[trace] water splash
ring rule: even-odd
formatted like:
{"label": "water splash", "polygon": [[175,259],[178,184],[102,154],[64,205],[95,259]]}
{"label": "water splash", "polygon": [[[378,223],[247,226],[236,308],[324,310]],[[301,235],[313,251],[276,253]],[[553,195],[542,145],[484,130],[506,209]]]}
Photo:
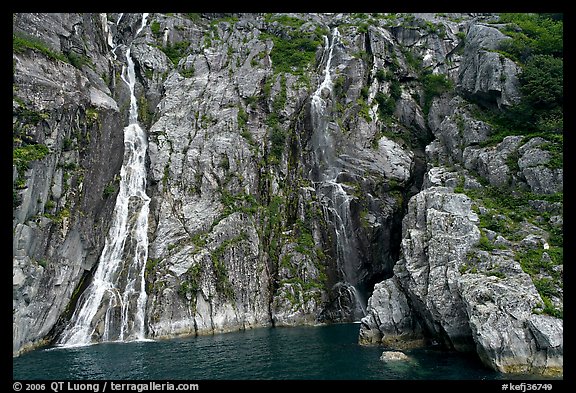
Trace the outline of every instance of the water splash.
{"label": "water splash", "polygon": [[[134,92],[135,82],[134,64],[128,47],[126,51],[127,66],[123,67],[122,78],[130,90],[130,101],[129,124],[124,129],[124,158],[120,173],[121,178],[111,226],[93,279],[80,298],[76,310],[58,342],[61,346],[71,346],[86,345],[100,341],[128,341],[145,339],[145,306],[147,298],[145,290],[144,273],[148,252],[148,218],[150,198],[146,194],[146,175],[145,160],[147,149],[147,137],[137,120],[138,106]],[[141,27],[137,30],[136,35],[144,28],[148,14],[143,14]]]}

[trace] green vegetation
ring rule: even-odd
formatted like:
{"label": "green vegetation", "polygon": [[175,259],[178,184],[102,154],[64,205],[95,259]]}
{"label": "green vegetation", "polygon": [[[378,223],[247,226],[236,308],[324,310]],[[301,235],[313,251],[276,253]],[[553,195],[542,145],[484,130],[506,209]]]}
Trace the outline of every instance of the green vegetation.
{"label": "green vegetation", "polygon": [[151,126],[154,115],[153,109],[152,111],[144,94],[142,94],[137,98],[138,104],[138,117],[141,122],[148,128]]}
{"label": "green vegetation", "polygon": [[563,59],[554,57],[547,55],[537,55],[530,58],[524,66],[520,76],[521,90],[523,97],[522,108],[527,122],[535,122],[535,128],[541,131],[562,133],[563,129]]}
{"label": "green vegetation", "polygon": [[33,161],[40,160],[50,153],[48,147],[42,144],[27,144],[13,149],[13,164],[16,165],[18,172],[20,177],[23,177],[25,171],[29,168],[29,164]]}
{"label": "green vegetation", "polygon": [[[270,144],[269,157],[269,161],[274,164],[279,162],[285,148],[286,132],[280,125],[279,115],[286,105],[287,99],[287,94],[286,77],[283,73],[280,78],[280,91],[276,96],[272,103],[272,111],[268,116],[265,123],[270,127],[269,136]],[[269,79],[270,83],[276,78],[274,77]],[[268,86],[268,90],[272,87]]]}
{"label": "green vegetation", "polygon": [[243,130],[247,127],[247,123],[249,118],[247,113],[241,105],[239,105],[238,110],[237,119],[239,128]]}
{"label": "green vegetation", "polygon": [[199,21],[201,18],[201,14],[199,13],[184,13],[183,16],[192,21],[195,22]]}
{"label": "green vegetation", "polygon": [[271,162],[275,163],[279,162],[282,154],[284,150],[284,146],[286,138],[285,132],[279,127],[278,126],[271,128],[270,139],[271,144],[270,153]]}
{"label": "green vegetation", "polygon": [[107,184],[104,189],[103,192],[103,199],[106,199],[111,196],[115,194],[117,190],[117,188],[114,182],[110,182],[112,183]]}
{"label": "green vegetation", "polygon": [[298,234],[296,241],[297,245],[295,249],[298,252],[305,255],[311,255],[315,247],[315,243],[312,234],[310,230],[303,221],[299,220],[295,224]]}
{"label": "green vegetation", "polygon": [[239,19],[237,16],[233,16],[227,15],[229,16],[224,16],[220,18],[216,19],[211,22],[211,29],[212,27],[215,31],[216,27],[217,29],[216,25],[222,22],[231,24],[232,25],[239,21]]}
{"label": "green vegetation", "polygon": [[304,71],[311,65],[315,58],[316,51],[321,44],[322,31],[310,32],[299,30],[305,22],[300,19],[284,15],[282,16],[267,16],[266,20],[268,23],[277,22],[287,28],[283,35],[278,35],[270,33],[262,33],[261,37],[264,39],[271,39],[274,45],[270,53],[273,67],[275,73],[290,73],[296,75],[303,75]]}
{"label": "green vegetation", "polygon": [[383,68],[379,68],[376,72],[375,74],[375,78],[381,83],[385,81],[390,79],[390,73],[389,73],[385,70]]}
{"label": "green vegetation", "polygon": [[212,252],[211,256],[213,271],[216,277],[216,290],[226,298],[230,300],[234,299],[234,290],[232,284],[230,283],[225,263],[223,259],[225,252],[236,244],[248,239],[247,233],[243,232],[235,237],[224,241]]}
{"label": "green vegetation", "polygon": [[[377,92],[374,98],[378,104],[378,111],[381,118],[384,119],[390,118],[393,114],[396,107],[396,101],[400,98],[401,94],[401,86],[399,81],[395,78],[390,78],[390,85],[389,94],[387,95],[382,92]],[[376,78],[380,78],[379,77],[377,72]],[[382,78],[388,79],[388,76]]]}
{"label": "green vegetation", "polygon": [[275,73],[283,72],[292,73],[297,75],[302,73],[305,68],[314,60],[315,52],[318,46],[322,42],[304,37],[297,37],[293,39],[284,39],[272,35],[271,37],[275,45],[270,53]]}
{"label": "green vegetation", "polygon": [[[522,99],[518,105],[502,110],[483,108],[475,110],[474,116],[490,124],[494,130],[487,141],[483,142],[481,146],[493,145],[500,142],[508,135],[524,135],[526,142],[529,138],[538,136],[548,141],[539,148],[550,152],[550,160],[546,166],[553,169],[563,167],[563,73],[562,44],[557,42],[562,33],[558,27],[562,24],[561,19],[553,21],[542,15],[534,15],[512,14],[503,19],[515,17],[519,21],[513,29],[519,30],[519,25],[523,31],[510,34],[513,38],[503,47],[509,50],[508,55],[520,61],[523,70],[520,76]],[[551,243],[561,247],[563,242],[562,230],[554,227],[547,227]],[[517,165],[517,154],[513,154],[507,162],[512,171]],[[546,33],[542,26],[552,27],[552,32]],[[530,195],[535,199],[544,199],[540,195]],[[516,214],[523,214],[521,209]],[[538,35],[532,32],[539,31]]]}
{"label": "green vegetation", "polygon": [[401,46],[400,49],[402,52],[405,58],[407,65],[413,69],[413,70],[417,71],[421,69],[422,62],[422,58],[417,54],[416,54],[410,49],[404,48],[406,47]]}
{"label": "green vegetation", "polygon": [[185,298],[189,295],[188,294],[192,295],[190,300],[195,302],[196,298],[195,294],[200,288],[201,277],[203,272],[202,265],[200,264],[193,264],[187,271],[183,277],[183,279],[179,286],[178,291],[179,295]]}
{"label": "green vegetation", "polygon": [[45,112],[38,112],[27,108],[22,104],[22,106],[17,109],[16,114],[21,121],[26,124],[36,125],[42,121],[49,118],[49,114]]}
{"label": "green vegetation", "polygon": [[24,53],[24,51],[30,49],[43,54],[49,59],[62,61],[70,64],[77,68],[80,68],[85,65],[90,64],[90,60],[87,56],[78,54],[72,51],[65,55],[51,49],[43,42],[36,38],[25,36],[20,33],[16,34],[13,34],[13,53]]}
{"label": "green vegetation", "polygon": [[161,259],[159,258],[148,258],[146,262],[144,274],[146,285],[146,291],[149,295],[152,292],[153,288],[153,284],[151,284],[155,281],[151,278],[151,276],[161,261]]}
{"label": "green vegetation", "polygon": [[68,62],[67,57],[50,49],[46,44],[39,40],[35,38],[30,37],[26,37],[22,35],[13,34],[13,52],[18,53],[23,53],[26,49],[30,49],[34,50],[43,54],[47,57],[53,60],[58,60]]}
{"label": "green vegetation", "polygon": [[150,23],[150,28],[155,38],[157,39],[161,38],[161,34],[162,35],[160,23],[157,21],[152,21],[151,25]]}
{"label": "green vegetation", "polygon": [[190,43],[185,41],[173,43],[168,43],[165,47],[159,46],[159,47],[167,56],[176,67],[180,60],[187,55],[189,51]]}
{"label": "green vegetation", "polygon": [[299,18],[294,17],[286,15],[276,15],[266,14],[265,19],[266,23],[270,23],[277,22],[285,26],[290,27],[295,29],[299,29],[305,22],[305,21]]}
{"label": "green vegetation", "polygon": [[561,14],[537,14],[516,13],[512,14],[500,14],[500,21],[508,24],[501,30],[511,38],[500,43],[499,52],[516,61],[522,70],[519,77],[522,99],[518,104],[501,110],[489,109],[484,109],[484,116],[491,119],[490,124],[494,125],[499,135],[543,135],[563,132],[563,20]]}
{"label": "green vegetation", "polygon": [[478,247],[482,250],[487,251],[491,251],[495,248],[493,244],[488,238],[484,232],[482,230],[481,235],[479,242],[479,246]]}
{"label": "green vegetation", "polygon": [[544,302],[542,312],[562,318],[562,310],[556,309],[549,298],[560,295],[559,289],[563,286],[561,273],[556,267],[563,264],[563,237],[562,230],[550,224],[551,213],[538,211],[530,205],[529,201],[540,200],[551,202],[560,202],[564,199],[562,193],[551,195],[540,195],[517,189],[502,187],[485,186],[483,189],[463,190],[473,201],[487,209],[483,214],[479,214],[481,234],[480,241],[478,248],[489,252],[496,248],[486,235],[484,229],[496,232],[511,241],[519,242],[523,239],[522,228],[527,224],[540,227],[549,234],[547,241],[549,245],[548,249],[541,248],[533,249],[524,247],[515,249],[515,260],[519,262],[523,270],[530,275]]}
{"label": "green vegetation", "polygon": [[235,212],[241,212],[245,213],[252,214],[256,213],[258,209],[258,202],[254,196],[250,194],[243,193],[235,194],[230,193],[228,190],[222,189],[221,192],[221,197],[220,201],[224,207],[224,210],[221,219]]}
{"label": "green vegetation", "polygon": [[65,219],[70,218],[71,213],[69,208],[67,207],[62,209],[56,214],[52,214],[47,212],[45,212],[42,216],[50,219],[56,223],[61,223]]}
{"label": "green vegetation", "polygon": [[508,25],[502,31],[513,39],[502,42],[499,49],[506,52],[507,56],[524,65],[532,56],[539,55],[548,55],[554,57],[563,57],[563,20],[561,14],[510,13],[500,13],[499,23],[505,23]]}
{"label": "green vegetation", "polygon": [[[480,216],[480,226],[489,229],[500,232],[504,236],[512,240],[520,240],[518,237],[519,223],[526,221],[530,222],[550,232],[554,230],[549,222],[550,213],[543,212],[539,212],[531,206],[529,202],[535,200],[544,200],[550,202],[561,202],[563,199],[563,194],[544,195],[536,194],[518,189],[512,189],[505,187],[484,186],[483,189],[468,189],[464,192],[473,200],[480,201],[483,206],[489,210],[489,214]],[[550,239],[550,244],[561,246],[561,239]]]}
{"label": "green vegetation", "polygon": [[425,115],[428,115],[433,98],[440,95],[453,89],[453,83],[446,75],[442,74],[433,74],[426,71],[420,78],[423,87],[424,93],[424,100],[423,111]]}
{"label": "green vegetation", "polygon": [[244,109],[242,105],[239,105],[238,108],[237,120],[240,131],[240,135],[248,142],[251,147],[256,147],[256,143],[249,129],[248,130],[248,125],[249,115]]}
{"label": "green vegetation", "polygon": [[91,127],[95,124],[100,124],[99,119],[99,112],[95,109],[91,108],[87,108],[85,112],[86,120],[87,125]]}
{"label": "green vegetation", "polygon": [[421,24],[422,23],[425,30],[428,34],[433,34],[438,36],[439,38],[444,39],[446,36],[446,29],[445,25],[441,23],[435,24],[429,21],[421,20]]}
{"label": "green vegetation", "polygon": [[562,275],[555,267],[563,264],[563,247],[551,247],[547,250],[539,249],[531,249],[523,251],[517,251],[515,258],[520,264],[523,270],[529,274],[544,303],[542,312],[559,318],[563,318],[563,310],[556,307],[552,304],[551,298],[560,296],[560,289],[563,288],[563,280]]}
{"label": "green vegetation", "polygon": [[374,97],[378,104],[378,112],[381,118],[384,119],[392,116],[396,106],[396,101],[382,92],[378,92]]}
{"label": "green vegetation", "polygon": [[80,69],[85,65],[91,65],[90,60],[87,56],[78,54],[74,52],[70,51],[66,56],[69,63],[73,65],[75,67],[79,69]]}

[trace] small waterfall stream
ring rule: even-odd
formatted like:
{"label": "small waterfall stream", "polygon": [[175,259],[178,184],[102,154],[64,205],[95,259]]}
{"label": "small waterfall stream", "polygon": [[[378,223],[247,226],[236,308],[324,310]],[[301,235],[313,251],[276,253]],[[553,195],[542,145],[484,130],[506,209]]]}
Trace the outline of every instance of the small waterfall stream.
{"label": "small waterfall stream", "polygon": [[[129,124],[124,129],[124,158],[120,174],[121,178],[111,226],[93,279],[79,299],[71,320],[58,341],[61,346],[85,345],[100,341],[128,341],[145,339],[145,308],[147,297],[145,290],[144,273],[148,252],[148,218],[150,198],[146,194],[146,175],[145,160],[147,149],[147,138],[145,132],[138,123],[138,107],[134,92],[135,82],[134,64],[128,47],[125,54],[127,65],[123,67],[122,79],[130,88],[130,101]],[[145,27],[148,14],[142,15],[142,23],[134,37]]]}
{"label": "small waterfall stream", "polygon": [[325,51],[322,61],[326,58],[323,80],[311,97],[312,127],[313,125],[312,143],[314,147],[315,163],[319,172],[314,180],[317,188],[317,192],[323,208],[325,217],[332,223],[336,236],[336,248],[337,266],[342,280],[341,284],[354,304],[350,317],[354,320],[358,320],[366,315],[365,302],[357,288],[359,281],[359,259],[350,208],[350,203],[354,197],[345,190],[351,187],[338,181],[343,172],[342,164],[337,156],[336,143],[330,123],[330,112],[328,108],[328,100],[332,97],[333,81],[331,72],[334,49],[339,44],[340,36],[338,29],[334,28],[332,32],[331,43],[325,35]]}

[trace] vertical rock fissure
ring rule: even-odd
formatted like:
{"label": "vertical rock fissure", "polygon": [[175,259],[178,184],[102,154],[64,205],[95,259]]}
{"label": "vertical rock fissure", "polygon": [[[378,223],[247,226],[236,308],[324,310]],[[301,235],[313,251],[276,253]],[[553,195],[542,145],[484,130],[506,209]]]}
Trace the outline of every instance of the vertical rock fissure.
{"label": "vertical rock fissure", "polygon": [[[125,54],[127,65],[123,67],[122,78],[129,88],[130,96],[129,125],[124,128],[124,159],[121,169],[120,189],[117,198],[111,227],[93,279],[80,298],[70,321],[57,343],[64,346],[85,345],[100,341],[122,341],[141,340],[145,338],[145,308],[147,297],[145,290],[144,273],[148,252],[148,216],[150,199],[146,194],[146,172],[145,161],[147,150],[147,138],[145,132],[138,123],[138,106],[134,91],[135,87],[135,72],[129,45]],[[145,26],[148,14],[143,14],[142,23],[135,35],[135,38]]]}

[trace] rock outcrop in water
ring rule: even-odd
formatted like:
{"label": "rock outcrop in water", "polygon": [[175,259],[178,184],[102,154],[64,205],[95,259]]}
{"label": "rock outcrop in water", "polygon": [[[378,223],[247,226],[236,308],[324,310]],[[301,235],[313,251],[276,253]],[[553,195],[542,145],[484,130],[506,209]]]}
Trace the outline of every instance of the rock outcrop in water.
{"label": "rock outcrop in water", "polygon": [[[147,338],[213,333],[256,327],[362,320],[360,342],[402,347],[438,342],[453,350],[476,351],[487,366],[506,372],[557,372],[562,370],[562,319],[542,313],[543,309],[562,309],[562,294],[550,289],[545,306],[540,290],[544,281],[556,289],[561,271],[549,233],[562,229],[562,204],[551,197],[562,193],[562,167],[549,164],[555,159],[550,140],[511,135],[496,143],[487,143],[495,128],[478,114],[485,107],[506,108],[521,101],[518,65],[495,51],[505,37],[487,15],[379,14],[150,14],[146,26],[134,37],[143,18],[138,14],[14,14],[14,166],[13,351],[15,355],[58,338],[74,309],[79,296],[91,281],[108,234],[118,189],[123,155],[122,131],[128,123],[130,92],[120,76],[128,44],[135,66],[138,121],[147,134],[148,256],[145,270]],[[532,193],[526,208],[539,219],[515,219],[515,237],[506,232],[510,218],[487,200],[500,186]],[[526,272],[521,260],[535,254],[555,269],[554,274]]]}
{"label": "rock outcrop in water", "polygon": [[[507,201],[498,188],[517,187],[542,196],[562,192],[563,169],[551,166],[549,153],[542,150],[527,152],[542,142],[539,137],[507,136],[499,143],[486,147],[480,147],[494,131],[489,124],[473,116],[470,103],[461,99],[475,97],[474,102],[491,101],[492,105],[509,105],[519,100],[516,69],[500,81],[507,80],[507,85],[490,82],[490,76],[484,75],[488,65],[494,78],[505,70],[480,59],[488,55],[482,48],[495,49],[492,36],[503,38],[495,28],[482,25],[471,25],[466,36],[466,44],[457,74],[458,90],[463,97],[442,96],[432,103],[427,121],[436,138],[426,148],[428,166],[421,191],[410,200],[402,228],[401,256],[394,268],[394,276],[376,285],[368,309],[368,315],[361,320],[360,343],[380,343],[392,348],[404,348],[427,340],[458,350],[475,350],[485,365],[502,372],[556,375],[563,373],[563,319],[540,314],[547,301],[542,295],[541,285],[562,278],[562,253],[554,262],[548,253],[553,252],[548,242],[556,225],[561,225],[561,203],[534,200],[514,206],[515,194]],[[511,213],[493,204],[499,199],[518,211]],[[521,210],[534,208],[535,223],[530,217],[522,217]],[[535,273],[528,265],[549,265]],[[551,291],[561,303],[562,291],[560,283],[560,289]],[[531,161],[538,169],[533,172],[525,170]],[[530,175],[536,172],[542,175],[535,182]],[[462,194],[465,190],[475,197],[474,201]],[[505,64],[510,60],[504,59],[496,63]],[[548,212],[553,216],[546,223]]]}

